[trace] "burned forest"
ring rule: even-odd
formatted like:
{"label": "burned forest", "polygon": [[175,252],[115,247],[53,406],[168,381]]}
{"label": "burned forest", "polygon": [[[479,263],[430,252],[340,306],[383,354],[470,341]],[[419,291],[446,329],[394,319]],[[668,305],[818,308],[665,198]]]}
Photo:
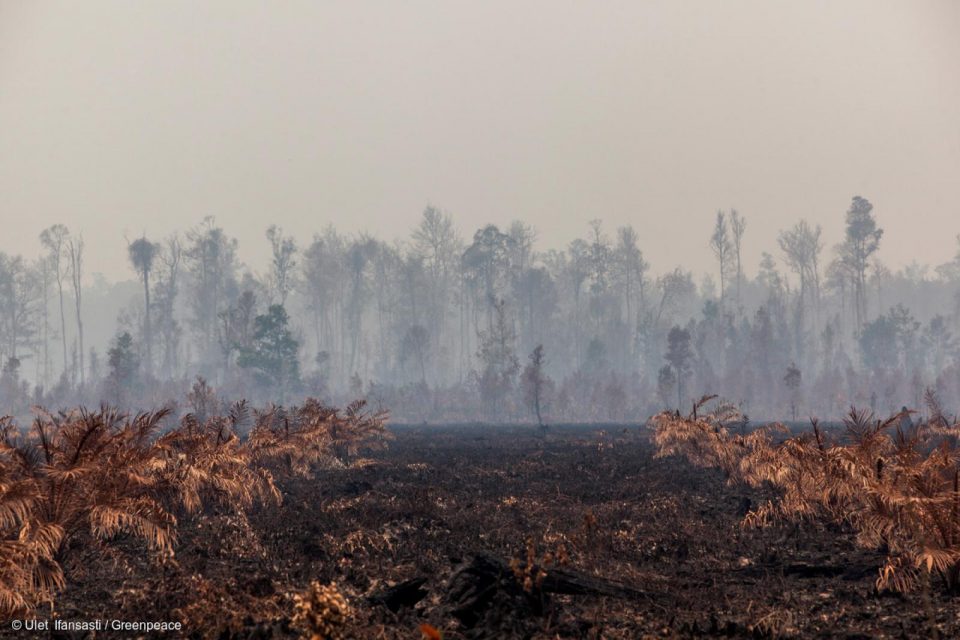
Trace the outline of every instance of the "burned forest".
{"label": "burned forest", "polygon": [[661,638],[960,638],[960,53],[960,6],[947,0],[892,4],[858,0],[829,3],[672,0],[612,4],[547,2],[259,3],[248,0],[59,3],[0,0],[0,638],[262,640],[633,640]]}

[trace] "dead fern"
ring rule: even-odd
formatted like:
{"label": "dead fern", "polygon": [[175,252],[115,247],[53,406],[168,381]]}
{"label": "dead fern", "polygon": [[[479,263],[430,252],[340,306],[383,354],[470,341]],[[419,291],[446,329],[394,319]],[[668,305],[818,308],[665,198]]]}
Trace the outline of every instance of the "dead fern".
{"label": "dead fern", "polygon": [[706,409],[717,396],[704,396],[693,405],[692,413],[685,417],[676,412],[666,411],[652,417],[650,422],[654,430],[654,441],[657,447],[657,458],[680,454],[698,467],[721,469],[728,481],[736,481],[752,474],[744,464],[763,460],[770,450],[771,432],[784,429],[779,425],[758,429],[746,435],[731,432],[730,426],[738,425],[743,418],[738,410],[728,403],[719,402],[711,410]]}
{"label": "dead fern", "polygon": [[373,449],[382,448],[390,435],[384,427],[387,415],[384,411],[364,413],[365,401],[354,401],[342,412],[309,398],[302,406],[289,408],[273,407],[255,413],[255,424],[250,433],[249,442],[253,454],[259,463],[274,468],[280,467],[287,473],[306,475],[312,466],[342,464],[350,456],[357,455],[362,448]]}
{"label": "dead fern", "polygon": [[871,413],[852,408],[844,421],[843,439],[838,443],[826,437],[814,419],[811,432],[774,444],[769,434],[778,425],[743,436],[733,435],[725,426],[729,414],[722,408],[699,416],[700,402],[689,417],[666,412],[652,418],[659,455],[683,454],[695,465],[720,468],[730,481],[739,481],[755,487],[769,485],[779,490],[779,497],[748,513],[743,524],[758,526],[781,520],[825,519],[851,527],[860,546],[883,550],[890,556],[879,572],[877,588],[905,591],[915,588],[924,574],[938,575],[949,590],[960,589],[960,451],[957,446],[960,424],[947,420],[931,392],[926,395],[931,418],[915,425],[908,410],[881,421]]}
{"label": "dead fern", "polygon": [[[346,458],[364,448],[382,446],[388,435],[384,427],[386,413],[364,414],[363,403],[353,403],[342,413],[310,399],[301,407],[286,409],[274,407],[254,414],[254,424],[246,438],[243,434],[252,413],[244,402],[237,403],[224,415],[210,415],[203,419],[191,412],[170,429],[162,430],[171,419],[169,409],[131,415],[104,406],[95,412],[82,409],[54,414],[38,408],[31,428],[23,433],[10,417],[0,419],[0,616],[24,613],[42,602],[52,602],[56,592],[65,586],[64,561],[71,540],[87,537],[108,543],[124,535],[143,541],[150,550],[165,557],[172,556],[176,542],[178,516],[199,512],[213,504],[242,513],[257,503],[278,503],[282,497],[275,480],[278,472],[307,473],[312,466]],[[204,403],[203,412],[212,410],[210,403]],[[205,387],[200,395],[212,396]]]}

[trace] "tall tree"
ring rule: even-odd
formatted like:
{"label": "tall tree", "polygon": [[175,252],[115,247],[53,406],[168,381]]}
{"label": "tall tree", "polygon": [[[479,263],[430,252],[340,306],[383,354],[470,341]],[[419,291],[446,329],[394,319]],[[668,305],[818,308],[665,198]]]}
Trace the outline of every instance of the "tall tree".
{"label": "tall tree", "polygon": [[67,248],[70,264],[70,274],[74,297],[78,337],[78,354],[80,381],[81,389],[85,384],[84,349],[84,327],[82,317],[82,296],[83,262],[84,241],[81,234],[76,237],[67,237]]}
{"label": "tall tree", "polygon": [[849,268],[854,277],[854,288],[857,332],[859,332],[866,320],[866,274],[870,258],[878,249],[883,230],[879,228],[872,213],[873,206],[867,199],[855,195],[846,215],[846,228],[845,241],[842,247],[842,259]]}
{"label": "tall tree", "polygon": [[162,350],[161,374],[171,377],[177,371],[178,353],[182,330],[175,313],[179,287],[182,258],[182,249],[179,238],[175,235],[166,240],[165,244],[159,247],[157,276],[155,280],[154,291],[157,332]]}
{"label": "tall tree", "polygon": [[607,296],[610,284],[613,252],[609,240],[602,230],[602,220],[594,219],[589,222],[592,233],[589,244],[589,267],[590,313],[594,320],[594,337],[599,338],[602,324],[607,317]]}
{"label": "tall tree", "polygon": [[368,235],[362,235],[350,243],[345,256],[349,291],[348,301],[345,309],[346,319],[344,326],[348,331],[350,340],[349,363],[349,371],[356,373],[357,360],[360,354],[361,340],[363,336],[363,325],[364,313],[371,293],[369,268],[379,249],[379,243]]}
{"label": "tall tree", "polygon": [[728,278],[730,255],[732,249],[732,245],[731,241],[725,213],[722,210],[717,212],[714,229],[710,239],[710,247],[719,263],[720,271],[720,294],[721,306],[725,303],[726,298],[725,293],[725,284]]}
{"label": "tall tree", "polygon": [[299,382],[299,344],[289,327],[289,317],[283,306],[274,304],[270,306],[266,314],[255,317],[253,340],[250,347],[241,350],[237,363],[241,368],[253,368],[261,385],[265,388],[279,393],[279,402],[284,402],[286,392]]}
{"label": "tall tree", "polygon": [[342,238],[331,226],[321,235],[317,234],[304,252],[301,268],[301,286],[309,309],[313,317],[314,338],[316,343],[316,352],[330,352],[335,349],[337,332],[335,327],[343,301],[341,293],[346,265],[344,243]]}
{"label": "tall tree", "polygon": [[143,336],[146,356],[145,367],[147,375],[152,374],[153,358],[152,352],[153,338],[151,323],[150,277],[159,249],[158,245],[148,240],[143,236],[128,245],[128,254],[131,264],[142,280],[144,291],[144,317]]}
{"label": "tall tree", "polygon": [[40,315],[40,291],[39,274],[28,266],[21,256],[9,256],[0,252],[0,342],[0,362],[5,362],[9,359],[15,360],[19,366],[26,350],[36,351],[36,338],[39,332],[38,322]]}
{"label": "tall tree", "polygon": [[528,333],[526,338],[537,343],[541,343],[552,327],[551,323],[558,305],[558,294],[556,285],[548,269],[542,266],[535,266],[527,270],[520,284],[521,297],[526,301],[525,305],[528,318],[526,324]]}
{"label": "tall tree", "polygon": [[638,234],[631,225],[617,229],[617,244],[615,250],[615,260],[617,267],[618,282],[619,288],[623,293],[627,325],[634,326],[636,322],[636,316],[639,311],[645,310],[647,281],[646,274],[650,265],[644,258],[643,254],[638,245]]}
{"label": "tall tree", "polygon": [[506,284],[507,276],[507,263],[509,236],[503,233],[494,225],[488,225],[475,232],[472,243],[464,252],[461,263],[466,273],[468,282],[476,298],[483,301],[476,306],[487,310],[487,329],[492,326],[494,319],[494,306]]}
{"label": "tall tree", "polygon": [[427,268],[435,280],[442,280],[455,265],[458,240],[451,215],[429,205],[424,211],[419,225],[412,232],[413,250],[422,257]]}
{"label": "tall tree", "polygon": [[51,261],[47,255],[42,255],[37,261],[36,271],[39,277],[41,301],[41,334],[40,338],[42,343],[42,362],[38,364],[38,372],[43,371],[37,375],[44,387],[49,386],[51,373],[51,360],[49,352],[50,331],[49,308],[49,292],[52,274]]}
{"label": "tall tree", "polygon": [[69,267],[65,258],[65,244],[70,232],[63,224],[56,224],[44,230],[40,235],[41,244],[46,248],[48,257],[51,263],[54,276],[57,286],[59,301],[60,321],[60,331],[63,353],[63,370],[66,371],[68,366],[68,354],[67,350],[65,312],[63,289],[63,282],[69,272]]}
{"label": "tall tree", "polygon": [[139,368],[140,363],[137,356],[132,337],[129,332],[123,332],[115,337],[112,345],[108,352],[108,362],[110,370],[107,381],[110,392],[113,396],[113,402],[122,407],[129,398],[130,393],[138,386]]}
{"label": "tall tree", "polygon": [[933,374],[938,375],[944,370],[947,360],[951,358],[956,359],[958,355],[957,348],[957,343],[948,327],[947,319],[940,315],[936,315],[929,322],[924,332],[923,341],[930,355]]}
{"label": "tall tree", "polygon": [[400,358],[402,363],[411,358],[416,360],[420,374],[420,380],[421,384],[426,385],[426,362],[429,358],[430,342],[429,336],[427,330],[424,326],[418,324],[410,327],[404,335],[401,341],[400,352],[401,350]]}
{"label": "tall tree", "polygon": [[578,370],[582,366],[583,356],[583,336],[581,302],[581,295],[584,284],[590,276],[590,252],[589,245],[583,240],[578,238],[570,242],[567,252],[568,258],[565,265],[565,269],[568,281],[571,286],[573,297],[574,342],[576,358],[575,365]]}
{"label": "tall tree", "polygon": [[189,306],[191,310],[191,319],[201,362],[215,362],[220,345],[219,326],[218,320],[221,313],[229,306],[239,293],[236,276],[236,240],[228,238],[223,229],[217,226],[214,217],[206,217],[200,226],[187,233],[187,244],[184,250],[185,267],[189,276]]}
{"label": "tall tree", "polygon": [[673,369],[675,375],[677,387],[678,408],[683,407],[683,390],[684,382],[689,376],[691,372],[690,367],[693,356],[691,345],[691,334],[689,330],[675,325],[668,334],[668,349],[664,357]]}
{"label": "tall tree", "polygon": [[624,315],[623,320],[624,331],[623,336],[626,342],[617,350],[623,355],[619,359],[625,368],[636,362],[636,347],[639,341],[638,331],[640,316],[647,311],[647,280],[646,273],[649,266],[638,246],[638,235],[631,225],[618,228],[614,257],[616,290],[622,294],[621,309]]}
{"label": "tall tree", "polygon": [[238,297],[237,301],[219,314],[221,324],[220,335],[220,344],[227,369],[230,366],[234,352],[243,353],[253,349],[257,303],[256,294],[251,289],[245,289]]}
{"label": "tall tree", "polygon": [[480,378],[480,389],[481,401],[486,411],[493,415],[501,415],[505,408],[504,404],[514,384],[515,378],[520,369],[520,365],[515,353],[515,344],[516,336],[506,312],[506,301],[498,298],[493,304],[495,320],[489,330],[481,333],[478,357],[483,367]]}
{"label": "tall tree", "polygon": [[458,257],[462,250],[462,244],[454,226],[452,216],[432,206],[427,206],[423,212],[421,220],[412,233],[412,252],[421,259],[427,275],[428,283],[426,306],[427,314],[425,318],[426,328],[433,342],[432,350],[439,354],[444,337],[445,324],[458,264]]}
{"label": "tall tree", "polygon": [[532,288],[525,286],[528,282],[528,276],[534,261],[533,246],[537,236],[536,230],[531,226],[520,221],[513,221],[508,231],[508,252],[507,256],[510,286],[513,295],[514,305],[517,310],[517,318],[520,329],[519,334],[519,341],[522,346],[530,343],[533,327],[533,309]]}
{"label": "tall tree", "polygon": [[544,427],[542,412],[545,396],[553,386],[553,382],[544,371],[546,362],[543,345],[537,345],[529,356],[529,364],[523,369],[522,382],[525,400],[536,416],[540,427]]}
{"label": "tall tree", "polygon": [[805,310],[809,307],[814,308],[814,325],[812,334],[816,337],[819,321],[820,291],[818,260],[822,245],[820,238],[821,230],[819,224],[814,230],[804,219],[791,228],[778,234],[778,243],[784,254],[788,267],[798,275],[800,286],[795,316],[797,334],[804,334],[807,330],[806,315]]}
{"label": "tall tree", "polygon": [[297,250],[294,238],[289,236],[283,236],[282,228],[272,224],[266,231],[266,237],[270,243],[272,255],[270,283],[272,291],[280,301],[281,306],[285,305],[288,296],[294,285],[295,268],[297,263],[295,257]]}
{"label": "tall tree", "polygon": [[742,216],[734,209],[732,209],[730,223],[732,235],[732,241],[736,266],[736,300],[738,308],[741,306],[741,285],[743,280],[742,259],[742,241],[747,225],[746,219]]}

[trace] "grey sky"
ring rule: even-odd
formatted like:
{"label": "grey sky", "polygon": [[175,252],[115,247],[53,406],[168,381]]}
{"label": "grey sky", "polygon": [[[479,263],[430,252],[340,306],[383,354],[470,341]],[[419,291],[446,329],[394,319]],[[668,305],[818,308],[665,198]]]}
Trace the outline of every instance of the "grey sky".
{"label": "grey sky", "polygon": [[823,224],[829,245],[840,239],[843,213],[855,193],[869,198],[886,233],[880,257],[896,268],[915,259],[937,265],[954,255],[960,219],[960,2],[472,2],[30,2],[0,1],[0,250],[36,255],[40,230],[58,221],[84,231],[90,271],[130,278],[123,238],[146,232],[152,239],[192,226],[211,213],[240,241],[242,257],[260,270],[268,251],[262,232],[271,222],[306,236],[330,222],[347,231],[367,230],[386,239],[407,234],[428,201],[452,212],[465,236],[482,223],[523,219],[538,227],[541,247],[559,247],[587,231],[587,220],[601,216],[610,230],[629,222],[638,228],[646,255],[658,271],[680,263],[699,271],[714,268],[706,244],[715,210],[735,206],[750,220],[745,251],[750,274],[763,250],[774,251],[776,232],[802,217]]}

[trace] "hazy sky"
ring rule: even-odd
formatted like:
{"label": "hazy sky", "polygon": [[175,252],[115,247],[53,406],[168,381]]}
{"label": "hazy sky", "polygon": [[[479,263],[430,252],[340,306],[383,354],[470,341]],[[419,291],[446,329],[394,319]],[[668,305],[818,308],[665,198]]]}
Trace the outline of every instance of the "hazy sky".
{"label": "hazy sky", "polygon": [[524,219],[539,228],[539,247],[559,247],[588,231],[587,221],[600,216],[610,229],[631,222],[640,232],[643,249],[657,271],[682,263],[699,271],[714,268],[706,243],[716,209],[735,207],[749,219],[745,259],[752,274],[763,250],[774,251],[776,232],[803,217],[823,225],[830,245],[840,239],[844,211],[855,193],[871,199],[885,235],[880,256],[895,268],[915,259],[937,265],[953,256],[960,227],[960,2],[901,1],[747,2],[490,2],[200,2],[0,1],[0,250],[36,255],[40,230],[59,221],[85,233],[89,269],[114,279],[130,277],[123,236],[160,237],[212,215],[240,240],[241,256],[261,270],[268,251],[263,229],[276,222],[305,240],[330,221],[346,231],[368,230],[385,239],[407,234],[428,202],[452,212],[466,237],[481,223]]}

